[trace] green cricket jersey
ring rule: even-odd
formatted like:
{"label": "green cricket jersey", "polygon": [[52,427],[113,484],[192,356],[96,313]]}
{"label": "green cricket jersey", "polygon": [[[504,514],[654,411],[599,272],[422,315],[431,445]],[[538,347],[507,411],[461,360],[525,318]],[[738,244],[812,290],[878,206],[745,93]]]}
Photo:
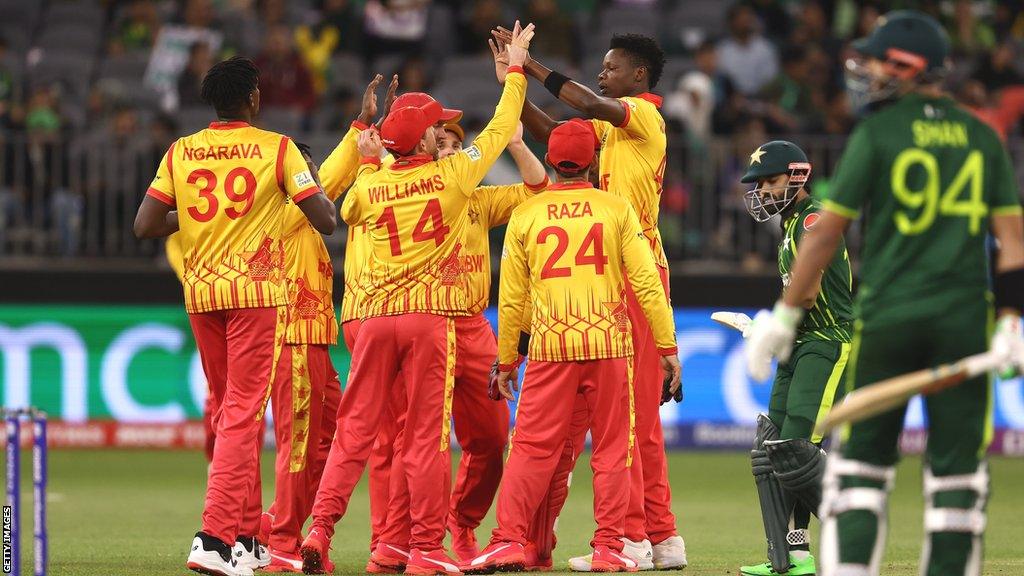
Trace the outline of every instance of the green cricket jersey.
{"label": "green cricket jersey", "polygon": [[857,299],[858,315],[864,321],[896,322],[943,312],[964,299],[982,297],[988,290],[988,257],[986,245],[990,216],[1022,213],[1011,163],[1002,142],[989,127],[949,99],[910,94],[872,114],[856,127],[838,165],[824,209],[854,220],[864,211],[866,217],[861,276]]}
{"label": "green cricket jersey", "polygon": [[[851,341],[852,303],[852,274],[845,242],[842,240],[829,266],[823,276],[819,293],[813,307],[807,311],[798,330],[796,341],[832,341],[846,343]],[[785,234],[779,246],[778,263],[784,288],[788,288],[791,269],[799,248],[799,242],[804,232],[812,227],[819,217],[818,211],[820,207],[816,201],[808,197],[787,210],[782,225]]]}

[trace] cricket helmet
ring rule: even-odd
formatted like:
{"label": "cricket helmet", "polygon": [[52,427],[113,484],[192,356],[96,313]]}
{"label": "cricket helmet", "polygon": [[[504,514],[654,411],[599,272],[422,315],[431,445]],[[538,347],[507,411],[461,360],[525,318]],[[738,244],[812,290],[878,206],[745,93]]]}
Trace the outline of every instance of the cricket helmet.
{"label": "cricket helmet", "polygon": [[804,152],[793,143],[781,139],[764,143],[751,153],[748,169],[741,179],[742,183],[756,183],[762,179],[781,174],[789,174],[789,179],[786,185],[769,187],[757,185],[744,194],[744,203],[748,212],[758,222],[764,222],[785,210],[796,199],[798,192],[809,180],[812,166]]}
{"label": "cricket helmet", "polygon": [[896,10],[880,17],[869,35],[853,42],[850,46],[862,57],[874,58],[884,62],[887,78],[880,78],[870,72],[862,59],[852,58],[846,61],[846,83],[854,109],[862,109],[872,103],[888,99],[896,95],[903,81],[931,82],[940,81],[948,69],[947,59],[950,52],[950,40],[942,26],[932,17],[914,10]]}

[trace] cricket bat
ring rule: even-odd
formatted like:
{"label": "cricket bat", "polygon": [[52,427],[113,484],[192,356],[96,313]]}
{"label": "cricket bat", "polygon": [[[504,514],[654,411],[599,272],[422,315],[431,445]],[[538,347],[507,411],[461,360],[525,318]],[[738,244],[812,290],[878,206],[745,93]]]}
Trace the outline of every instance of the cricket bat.
{"label": "cricket bat", "polygon": [[718,311],[711,314],[712,320],[722,325],[736,330],[742,333],[746,338],[746,331],[752,323],[752,319],[747,315],[743,313]]}
{"label": "cricket bat", "polygon": [[864,387],[847,394],[843,401],[832,409],[829,413],[815,428],[815,434],[824,435],[836,427],[846,424],[859,422],[899,406],[916,394],[930,394],[961,383],[966,380],[988,372],[997,368],[1001,362],[1000,358],[989,352],[966,357],[954,363],[933,367],[890,378]]}

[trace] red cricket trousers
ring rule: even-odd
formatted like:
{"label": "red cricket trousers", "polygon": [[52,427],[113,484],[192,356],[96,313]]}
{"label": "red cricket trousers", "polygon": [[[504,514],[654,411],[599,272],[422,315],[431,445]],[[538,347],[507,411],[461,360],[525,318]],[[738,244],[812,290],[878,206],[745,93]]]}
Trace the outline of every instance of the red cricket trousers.
{"label": "red cricket trousers", "polygon": [[[457,354],[453,406],[454,425],[462,453],[451,497],[449,521],[471,528],[478,527],[489,510],[501,480],[505,448],[507,444],[509,424],[508,403],[491,400],[487,394],[490,369],[497,355],[496,338],[490,324],[482,314],[456,319]],[[409,523],[407,514],[409,498],[403,478],[401,458],[395,458],[391,468],[390,501],[389,510],[383,521],[386,526],[378,540],[404,548],[408,546]],[[377,441],[383,448],[392,447],[395,455],[400,455],[405,439],[399,434],[389,437],[395,440],[386,445],[380,440],[387,436],[385,424]],[[371,514],[376,525],[377,518],[373,511],[373,491],[371,491]],[[375,468],[371,466],[371,488]]]}
{"label": "red cricket trousers", "polygon": [[272,525],[269,540],[270,547],[281,552],[296,553],[301,543],[303,524],[310,514],[322,467],[317,465],[325,420],[334,421],[336,414],[327,415],[326,391],[334,372],[326,345],[286,344],[282,351],[272,392],[272,404],[277,451],[275,465],[275,494]]}
{"label": "red cricket trousers", "polygon": [[[640,464],[632,469],[630,504],[627,514],[625,532],[627,537],[635,541],[647,538],[653,543],[659,543],[676,534],[676,520],[671,508],[672,496],[668,479],[667,462],[660,416],[660,406],[663,382],[663,372],[660,366],[660,357],[651,328],[630,286],[627,281],[627,311],[632,327],[634,350],[634,392],[636,446]],[[667,299],[669,293],[668,270],[658,268]]]}
{"label": "red cricket trousers", "polygon": [[450,481],[450,415],[455,369],[455,332],[453,319],[435,315],[418,313],[370,318],[362,322],[356,340],[348,386],[342,397],[337,420],[337,429],[313,509],[313,526],[332,537],[335,523],[344,515],[353,490],[365,468],[378,433],[387,402],[399,371],[417,376],[396,381],[404,390],[407,404],[403,461],[411,498],[410,513],[412,524],[410,548],[428,551],[442,547]]}
{"label": "red cricket trousers", "polygon": [[285,307],[220,310],[189,315],[190,321],[212,397],[213,418],[212,423],[216,438],[211,465],[209,469],[205,504],[202,519],[202,531],[232,546],[239,535],[252,536],[257,535],[262,508],[260,490],[259,457],[262,441],[263,415],[283,343],[285,320]]}
{"label": "red cricket trousers", "polygon": [[628,485],[629,472],[627,466],[630,432],[629,361],[625,358],[574,362],[552,362],[532,361],[528,364],[519,400],[516,426],[497,504],[497,526],[492,535],[492,542],[502,541],[527,542],[527,531],[548,491],[554,474],[565,453],[578,393],[586,404],[593,445],[592,466],[594,487],[594,514],[597,527],[591,546],[604,545],[621,551],[625,511],[629,495],[623,487]]}

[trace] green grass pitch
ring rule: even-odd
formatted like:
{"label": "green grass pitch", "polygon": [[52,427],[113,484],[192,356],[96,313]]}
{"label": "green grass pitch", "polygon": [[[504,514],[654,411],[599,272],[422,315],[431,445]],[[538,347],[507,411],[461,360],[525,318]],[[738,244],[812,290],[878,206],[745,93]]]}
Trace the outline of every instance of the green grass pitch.
{"label": "green grass pitch", "polygon": [[[200,452],[164,451],[55,451],[50,454],[50,522],[51,574],[58,576],[150,576],[191,574],[183,568],[191,538],[198,526],[203,497],[206,464]],[[760,561],[764,555],[763,535],[747,458],[741,453],[671,453],[669,466],[679,527],[687,543],[690,565],[684,575],[736,575],[738,565]],[[995,458],[991,463],[994,496],[989,506],[989,524],[984,575],[1024,574],[1024,550],[1020,542],[1020,513],[1024,508],[1024,459]],[[893,521],[883,575],[915,575],[921,537],[920,461],[914,457],[902,463],[891,508]],[[565,566],[569,556],[585,553],[592,530],[590,471],[585,457],[576,470],[570,499],[560,521],[556,568]],[[346,518],[339,524],[332,555],[340,574],[361,573],[368,554],[368,505],[365,480],[357,489]],[[30,464],[25,453],[23,495],[23,574],[30,574],[31,545]],[[485,543],[493,523],[493,512],[478,532],[478,538]],[[272,455],[264,453],[264,479],[271,479]],[[270,499],[270,482],[265,483],[265,499]]]}

